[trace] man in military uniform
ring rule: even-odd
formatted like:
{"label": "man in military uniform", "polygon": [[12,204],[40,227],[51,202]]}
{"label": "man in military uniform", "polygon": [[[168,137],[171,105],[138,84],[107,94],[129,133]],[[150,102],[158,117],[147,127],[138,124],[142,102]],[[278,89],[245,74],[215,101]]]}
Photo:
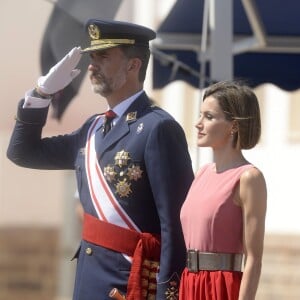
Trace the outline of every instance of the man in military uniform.
{"label": "man in military uniform", "polygon": [[[77,265],[73,300],[108,300],[111,289],[116,288],[129,300],[156,299],[177,299],[180,274],[185,264],[185,248],[180,225],[179,212],[193,177],[191,162],[184,133],[181,127],[168,113],[154,105],[147,96],[143,88],[150,52],[149,41],[155,38],[155,32],[148,28],[127,22],[92,20],[87,21],[86,27],[90,40],[90,46],[82,50],[79,46],[74,48],[44,76],[38,79],[36,88],[26,93],[19,105],[14,129],[7,152],[8,158],[20,166],[41,169],[75,169],[79,195],[84,211],[82,242],[76,255]],[[105,97],[109,108],[107,112],[92,116],[76,131],[70,134],[41,138],[42,128],[46,122],[48,107],[54,95],[70,83],[81,72],[76,68],[81,56],[88,52],[92,61],[88,68],[93,91]]]}

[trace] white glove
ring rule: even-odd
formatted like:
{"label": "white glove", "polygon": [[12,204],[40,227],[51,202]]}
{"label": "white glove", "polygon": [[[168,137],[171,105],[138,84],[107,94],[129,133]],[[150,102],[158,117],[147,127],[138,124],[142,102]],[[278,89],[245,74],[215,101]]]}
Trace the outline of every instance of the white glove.
{"label": "white glove", "polygon": [[39,77],[37,84],[40,91],[45,94],[50,95],[55,93],[61,90],[67,86],[76,76],[78,76],[81,71],[80,69],[75,69],[81,58],[81,47],[74,47],[65,57],[49,70],[48,74],[44,76]]}

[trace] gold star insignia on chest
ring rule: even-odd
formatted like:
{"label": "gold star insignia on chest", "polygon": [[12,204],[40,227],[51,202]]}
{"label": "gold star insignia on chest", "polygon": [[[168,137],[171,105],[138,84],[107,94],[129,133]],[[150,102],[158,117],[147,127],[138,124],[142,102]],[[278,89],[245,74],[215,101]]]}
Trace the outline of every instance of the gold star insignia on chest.
{"label": "gold star insignia on chest", "polygon": [[114,159],[115,159],[115,165],[118,165],[119,167],[126,166],[128,162],[128,160],[130,160],[129,152],[124,151],[126,150],[122,150],[118,152],[117,152]]}
{"label": "gold star insignia on chest", "polygon": [[140,178],[142,177],[142,172],[143,172],[140,167],[140,166],[133,165],[130,167],[128,167],[127,173],[130,180],[132,180],[136,181]]}
{"label": "gold star insignia on chest", "polygon": [[113,183],[114,187],[113,192],[120,197],[129,197],[130,194],[134,192],[135,182],[136,182],[143,177],[143,172],[142,167],[138,161],[133,162],[131,157],[129,153],[123,149],[115,153],[114,160],[114,164],[110,163],[106,165],[103,169],[103,174],[107,182]]}
{"label": "gold star insignia on chest", "polygon": [[114,166],[112,165],[107,165],[104,169],[104,175],[107,180],[107,181],[112,182],[115,178],[117,174],[115,171]]}
{"label": "gold star insignia on chest", "polygon": [[118,181],[116,185],[115,184],[116,192],[116,193],[120,195],[122,197],[128,197],[131,192],[132,192],[131,187],[131,183],[128,183],[126,179]]}

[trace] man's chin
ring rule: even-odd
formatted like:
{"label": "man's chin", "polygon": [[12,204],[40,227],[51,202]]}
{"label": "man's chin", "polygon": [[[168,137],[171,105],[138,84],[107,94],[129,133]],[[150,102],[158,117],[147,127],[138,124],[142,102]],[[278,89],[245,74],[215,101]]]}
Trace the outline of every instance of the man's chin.
{"label": "man's chin", "polygon": [[95,94],[99,94],[100,96],[105,97],[106,95],[106,94],[102,86],[103,85],[97,84],[92,84],[92,90]]}

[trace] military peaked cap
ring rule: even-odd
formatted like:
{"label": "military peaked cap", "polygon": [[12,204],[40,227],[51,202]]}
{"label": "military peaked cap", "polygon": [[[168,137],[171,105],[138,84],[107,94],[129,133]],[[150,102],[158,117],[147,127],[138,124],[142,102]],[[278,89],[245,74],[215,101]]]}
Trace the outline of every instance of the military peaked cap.
{"label": "military peaked cap", "polygon": [[90,46],[82,50],[82,52],[88,52],[111,48],[116,47],[122,45],[135,45],[140,46],[149,47],[149,41],[156,37],[156,33],[149,28],[139,25],[127,22],[117,21],[107,21],[94,19],[90,19],[85,26],[87,32],[90,40]]}

